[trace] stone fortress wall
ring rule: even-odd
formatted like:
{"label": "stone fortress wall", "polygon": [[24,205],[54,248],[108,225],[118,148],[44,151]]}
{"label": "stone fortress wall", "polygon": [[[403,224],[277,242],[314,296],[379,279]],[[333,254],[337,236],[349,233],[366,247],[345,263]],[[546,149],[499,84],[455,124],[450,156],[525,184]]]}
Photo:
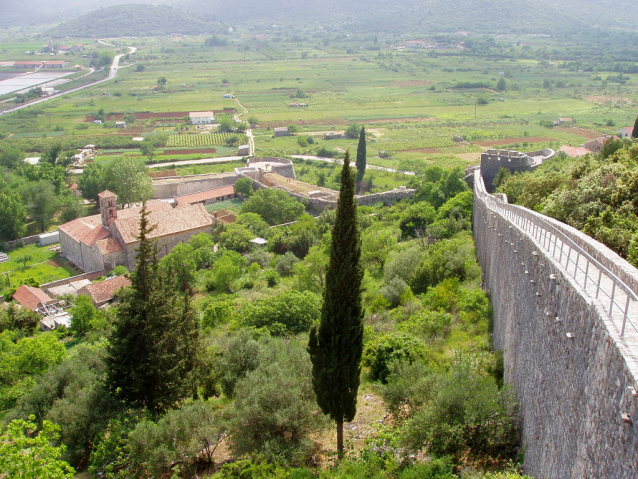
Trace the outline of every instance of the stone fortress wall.
{"label": "stone fortress wall", "polygon": [[547,148],[542,150],[524,153],[512,150],[489,149],[481,154],[481,161],[480,168],[486,186],[489,192],[494,179],[502,167],[508,169],[511,173],[532,171],[542,164],[542,162],[556,155],[553,149]]}
{"label": "stone fortress wall", "polygon": [[[252,178],[254,189],[268,188],[264,175],[268,173],[277,173],[285,177],[294,179],[296,176],[293,162],[285,158],[269,157],[258,158],[249,158],[245,167],[238,168],[232,173],[193,175],[183,177],[175,176],[153,179],[154,194],[153,199],[173,198],[234,184],[240,178]],[[401,187],[394,190],[367,195],[357,196],[359,205],[372,205],[381,201],[387,205],[400,200],[408,198],[414,194],[414,190]],[[336,208],[336,201],[322,198],[309,197],[286,190],[289,195],[306,204],[314,211],[322,211],[327,208]]]}
{"label": "stone fortress wall", "polygon": [[[620,335],[619,323],[611,318],[602,300],[591,294],[591,284],[586,291],[557,257],[543,241],[547,235],[507,215],[493,206],[508,201],[504,195],[497,195],[499,199],[487,194],[480,171],[474,177],[475,196],[473,221],[478,257],[484,273],[484,286],[490,294],[494,312],[493,340],[495,348],[503,351],[506,383],[513,386],[520,406],[522,445],[525,449],[524,472],[536,478],[603,478],[626,479],[638,477],[638,396],[633,393],[638,390],[638,333]],[[630,287],[638,285],[638,271],[603,245],[570,227],[532,211],[520,208],[528,218],[539,218],[554,226],[623,280]]]}

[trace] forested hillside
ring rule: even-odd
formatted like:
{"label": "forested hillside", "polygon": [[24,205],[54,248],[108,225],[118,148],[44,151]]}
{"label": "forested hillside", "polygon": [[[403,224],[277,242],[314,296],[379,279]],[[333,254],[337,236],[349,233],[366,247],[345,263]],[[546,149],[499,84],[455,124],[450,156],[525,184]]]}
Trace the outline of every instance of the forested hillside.
{"label": "forested hillside", "polygon": [[47,34],[56,37],[103,37],[164,35],[173,33],[190,34],[204,34],[216,31],[214,24],[199,19],[184,12],[165,5],[154,6],[150,5],[129,4],[100,9],[63,23],[47,32]]}

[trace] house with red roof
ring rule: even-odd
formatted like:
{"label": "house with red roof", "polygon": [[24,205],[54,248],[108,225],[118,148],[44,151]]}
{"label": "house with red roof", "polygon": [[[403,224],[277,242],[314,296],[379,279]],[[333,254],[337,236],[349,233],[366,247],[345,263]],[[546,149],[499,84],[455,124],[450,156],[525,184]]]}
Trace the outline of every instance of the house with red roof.
{"label": "house with red roof", "polygon": [[[134,268],[137,248],[139,244],[139,224],[142,207],[134,207],[120,210],[116,208],[117,196],[107,189],[99,194],[100,214],[76,219],[59,226],[61,249],[62,255],[84,272],[109,271],[118,265],[125,265],[130,271]],[[213,223],[212,218],[202,204],[187,204],[174,209],[170,204],[156,200],[146,202],[149,224],[154,227],[148,237],[157,239],[161,257],[165,255],[178,243],[186,242],[193,236],[203,232],[210,232]]]}
{"label": "house with red roof", "polygon": [[12,299],[26,309],[34,311],[56,301],[47,295],[42,289],[26,285],[21,285],[15,292]]}
{"label": "house with red roof", "polygon": [[114,300],[115,294],[119,289],[130,286],[131,282],[128,277],[123,275],[114,277],[95,283],[90,284],[85,286],[78,291],[78,295],[85,295],[91,298],[95,307],[99,308]]}

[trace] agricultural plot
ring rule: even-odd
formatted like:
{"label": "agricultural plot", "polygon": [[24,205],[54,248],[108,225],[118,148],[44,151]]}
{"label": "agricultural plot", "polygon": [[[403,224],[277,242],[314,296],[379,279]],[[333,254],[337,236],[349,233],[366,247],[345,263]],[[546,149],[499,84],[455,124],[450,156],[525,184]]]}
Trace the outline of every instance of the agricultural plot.
{"label": "agricultural plot", "polygon": [[195,134],[189,134],[171,135],[168,137],[167,144],[168,147],[190,147],[226,145],[228,140],[233,137],[237,137],[239,145],[247,142],[247,138],[245,134],[227,133],[197,133]]}

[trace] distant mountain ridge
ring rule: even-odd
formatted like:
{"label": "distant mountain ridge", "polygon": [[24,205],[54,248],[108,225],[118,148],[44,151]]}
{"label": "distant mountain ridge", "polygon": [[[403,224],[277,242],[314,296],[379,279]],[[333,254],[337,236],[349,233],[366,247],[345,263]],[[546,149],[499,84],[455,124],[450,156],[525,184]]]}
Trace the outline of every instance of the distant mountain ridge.
{"label": "distant mountain ridge", "polygon": [[[235,3],[225,0],[58,0],[2,0],[0,27],[41,23],[65,22],[51,32],[60,35],[112,36],[122,30],[122,35],[150,35],[167,33],[171,30],[187,33],[202,32],[221,23],[229,25],[255,24],[264,25],[277,24],[289,27],[309,25],[335,26],[359,31],[403,33],[407,31],[446,32],[461,30],[476,33],[558,33],[595,27],[638,30],[638,2],[634,0],[572,0],[458,0],[452,2],[444,0],[244,0]],[[162,19],[154,14],[148,17],[131,5],[131,1],[154,12],[171,5],[175,8],[167,19]],[[100,19],[106,15],[112,26],[107,25]],[[122,28],[114,29],[113,22],[119,23]],[[118,4],[117,10],[110,10]],[[127,17],[129,11],[134,17]],[[102,12],[94,17],[96,11]]]}
{"label": "distant mountain ridge", "polygon": [[128,4],[98,9],[69,21],[65,22],[45,33],[54,37],[104,37],[164,35],[173,33],[190,34],[206,34],[216,31],[214,23],[194,17],[185,12],[166,5],[150,5]]}

